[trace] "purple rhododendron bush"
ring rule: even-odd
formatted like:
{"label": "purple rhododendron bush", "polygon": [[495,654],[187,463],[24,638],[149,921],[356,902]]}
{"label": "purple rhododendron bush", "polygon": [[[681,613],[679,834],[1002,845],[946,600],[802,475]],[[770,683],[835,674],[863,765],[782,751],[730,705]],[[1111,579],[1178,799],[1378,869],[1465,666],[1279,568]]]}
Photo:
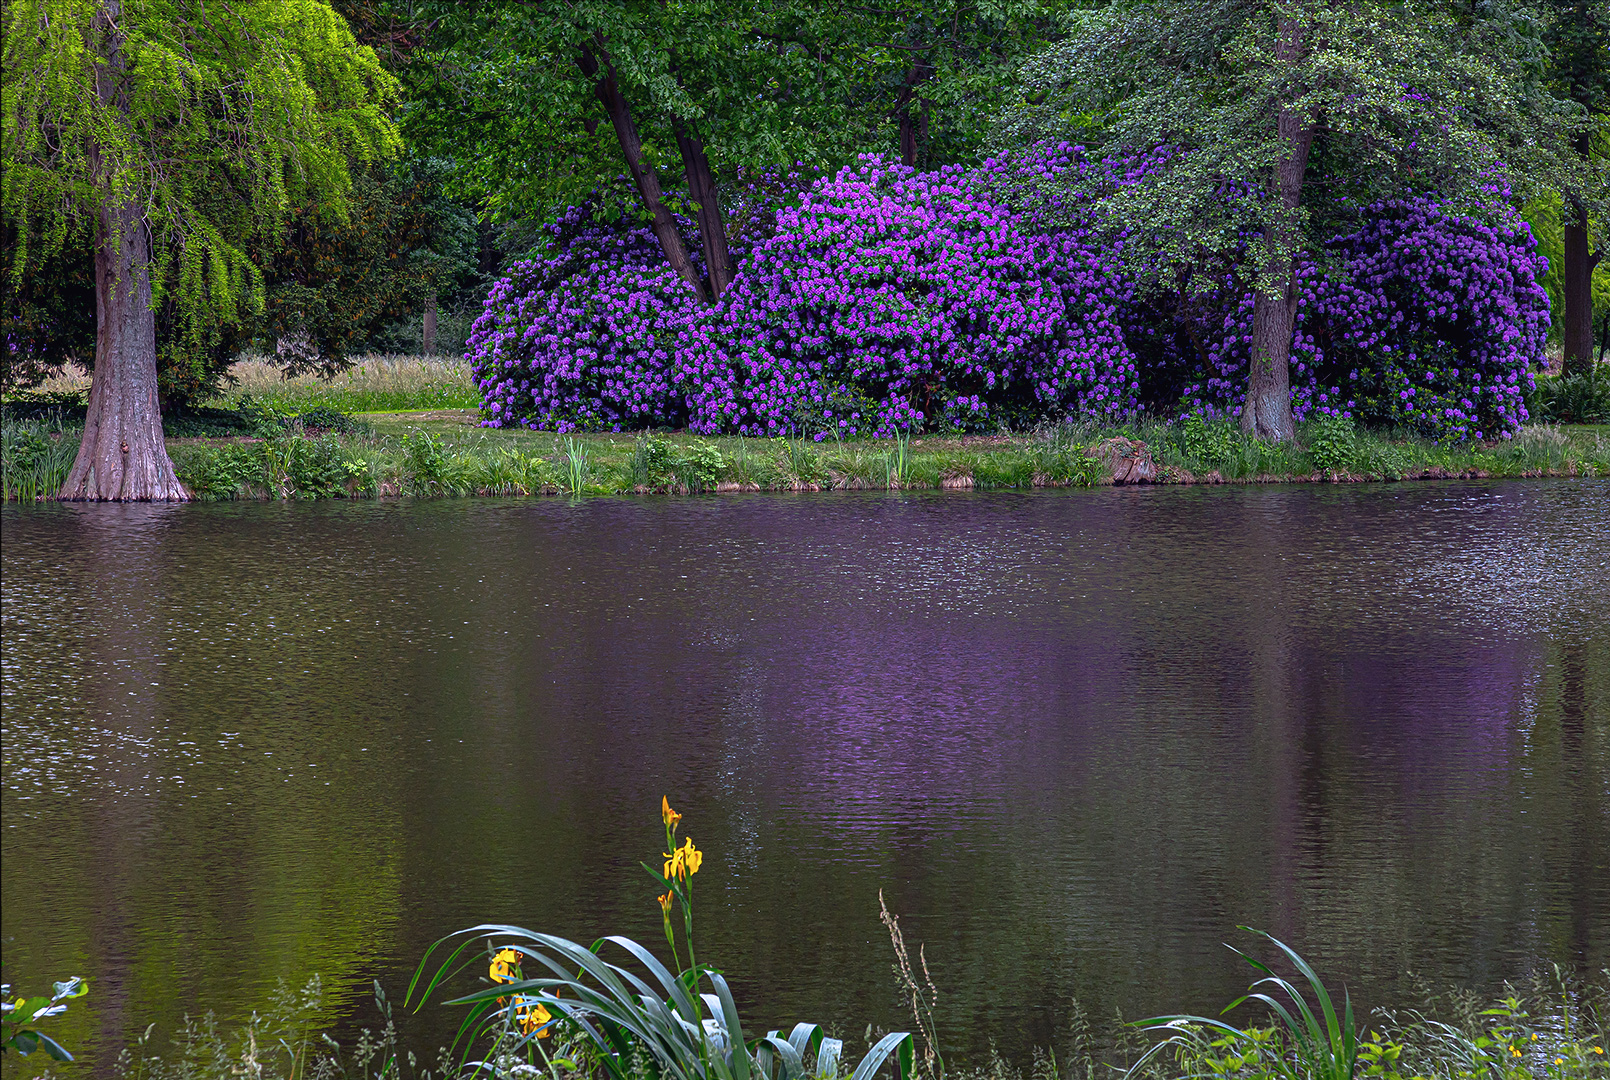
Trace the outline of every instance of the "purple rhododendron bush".
{"label": "purple rhododendron bush", "polygon": [[[1327,272],[1309,260],[1300,264],[1298,309],[1290,372],[1295,416],[1340,415],[1372,425],[1403,427],[1440,441],[1509,437],[1527,417],[1522,395],[1534,386],[1530,368],[1543,359],[1549,325],[1548,299],[1541,280],[1547,268],[1526,223],[1497,214],[1502,225],[1450,214],[1429,198],[1376,204],[1365,211],[1363,227],[1327,245],[1337,264]],[[1182,399],[1183,408],[1211,415],[1239,415],[1250,351],[1253,302],[1251,294],[1239,294],[1197,338],[1206,342],[1204,360],[1194,366]]]}
{"label": "purple rhododendron bush", "polygon": [[[885,434],[931,427],[972,428],[1003,408],[1016,415],[1121,417],[1136,410],[1139,385],[1134,357],[1125,344],[1117,312],[1131,290],[1116,260],[1085,226],[1051,231],[992,197],[987,181],[997,162],[972,170],[951,166],[927,174],[871,158],[811,187],[798,206],[779,210],[775,235],[758,245],[721,301],[705,318],[692,320],[678,347],[676,380],[688,403],[690,426],[698,431],[769,435],[793,432],[807,415],[844,434]],[[1076,167],[1066,147],[1053,167]]]}
{"label": "purple rhododendron bush", "polygon": [[[1239,414],[1251,337],[1252,297],[1232,288],[1189,302],[1143,302],[1119,258],[1124,233],[1100,226],[1086,209],[1100,189],[1141,178],[1158,163],[1093,162],[1065,143],[925,173],[869,157],[761,213],[767,224],[733,246],[739,273],[716,305],[705,305],[669,267],[649,230],[597,220],[590,209],[574,208],[550,228],[550,256],[517,264],[493,289],[466,347],[491,426],[623,430],[668,424],[705,433],[890,435],[899,431],[977,429],[1006,420],[1084,418],[1119,420],[1137,412]],[[1525,224],[1494,211],[1491,224],[1421,199],[1378,204],[1361,214],[1362,226],[1329,242],[1326,261],[1303,263],[1291,375],[1296,417],[1333,415],[1404,427],[1441,441],[1506,437],[1524,420],[1529,367],[1542,358],[1548,326],[1543,261]],[[1148,356],[1145,392],[1133,344]],[[690,251],[701,250],[690,223],[683,223]]]}
{"label": "purple rhododendron bush", "polygon": [[549,228],[551,257],[519,262],[492,289],[467,343],[466,354],[491,427],[520,426],[558,431],[639,428],[677,422],[685,413],[671,386],[674,340],[700,305],[692,288],[672,270],[648,228],[621,228],[595,219],[593,208],[574,207]]}

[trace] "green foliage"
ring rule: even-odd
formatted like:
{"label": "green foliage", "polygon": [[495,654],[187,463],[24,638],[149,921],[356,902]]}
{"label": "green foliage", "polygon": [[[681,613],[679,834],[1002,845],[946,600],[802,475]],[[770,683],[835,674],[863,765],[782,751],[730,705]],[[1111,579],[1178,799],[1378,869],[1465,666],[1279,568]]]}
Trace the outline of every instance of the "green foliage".
{"label": "green foliage", "polygon": [[[1564,247],[1562,212],[1564,202],[1558,192],[1547,192],[1523,206],[1521,212],[1537,241],[1539,253],[1548,259],[1548,268],[1541,280],[1548,294],[1551,314],[1550,341],[1556,344],[1560,342],[1564,303],[1563,281]],[[1600,313],[1596,328],[1610,315],[1610,258],[1602,258],[1590,275],[1590,297],[1594,312]],[[1593,238],[1603,247],[1604,243],[1602,226]],[[1599,221],[1590,218],[1590,225],[1598,225]]]}
{"label": "green foliage", "polygon": [[725,462],[718,447],[709,442],[697,442],[690,445],[679,447],[674,460],[678,481],[683,489],[690,492],[696,492],[714,488],[719,475],[725,467]]}
{"label": "green foliage", "polygon": [[[1158,1044],[1131,1067],[1126,1076],[1134,1076],[1152,1056],[1166,1048],[1182,1048],[1208,1058],[1215,1051],[1235,1059],[1225,1063],[1229,1071],[1240,1073],[1256,1063],[1264,1074],[1291,1080],[1354,1080],[1360,1054],[1359,1037],[1350,1000],[1345,994],[1340,1015],[1317,973],[1293,949],[1269,935],[1262,934],[1282,951],[1301,975],[1318,1008],[1311,1007],[1302,989],[1238,949],[1231,948],[1264,976],[1250,987],[1249,993],[1226,1007],[1225,1013],[1250,1000],[1266,1006],[1279,1021],[1285,1040],[1277,1039],[1274,1029],[1240,1029],[1216,1019],[1185,1015],[1165,1016],[1136,1022],[1147,1031],[1170,1031],[1169,1038]],[[1281,997],[1258,990],[1266,985]]]}
{"label": "green foliage", "polygon": [[1331,414],[1324,414],[1310,425],[1307,438],[1308,448],[1316,469],[1326,473],[1337,473],[1345,471],[1352,467],[1356,458],[1356,442],[1353,422],[1349,419]]}
{"label": "green foliage", "polygon": [[8,413],[0,423],[0,487],[5,501],[33,501],[54,495],[62,486],[76,456],[81,438],[81,429],[68,431],[60,412],[27,418],[15,418]]}
{"label": "green foliage", "polygon": [[1179,433],[1180,450],[1187,457],[1216,467],[1228,459],[1238,449],[1243,437],[1235,426],[1223,420],[1208,421],[1199,415],[1194,414],[1185,418],[1180,424]]}
{"label": "green foliage", "polygon": [[428,46],[403,73],[419,102],[407,119],[410,140],[458,163],[458,187],[500,219],[543,215],[615,186],[623,165],[616,134],[593,89],[596,81],[575,62],[583,47],[594,51],[616,80],[629,105],[649,169],[675,177],[683,172],[675,125],[701,138],[716,176],[727,184],[747,182],[766,167],[833,166],[869,150],[899,155],[905,130],[920,163],[929,167],[973,156],[985,133],[985,124],[1009,91],[1011,68],[1042,42],[1061,4],[1035,0],[904,0],[871,8],[794,1],[760,5],[734,0],[692,5],[633,2],[603,5],[425,4],[420,13],[433,20]]}
{"label": "green foliage", "polygon": [[368,463],[360,456],[352,453],[331,432],[312,439],[295,435],[207,448],[212,452],[179,456],[175,463],[180,479],[198,500],[211,501],[238,497],[242,494],[261,491],[270,499],[315,499],[373,494],[374,484]]}
{"label": "green foliage", "polygon": [[662,483],[670,469],[673,458],[673,450],[669,441],[646,432],[637,437],[628,468],[630,478],[635,488],[652,489]]}
{"label": "green foliage", "polygon": [[[1130,226],[1123,253],[1143,280],[1164,284],[1191,270],[1211,270],[1201,288],[1218,288],[1225,273],[1245,284],[1284,292],[1285,280],[1258,280],[1300,249],[1316,254],[1335,217],[1380,198],[1430,190],[1474,207],[1488,205],[1497,161],[1517,187],[1533,194],[1581,181],[1583,167],[1566,138],[1590,124],[1583,112],[1535,83],[1526,94],[1529,40],[1506,8],[1473,18],[1463,9],[1428,1],[1351,3],[1311,0],[1290,4],[1233,0],[1126,0],[1073,13],[1067,37],[1024,64],[1019,103],[1004,113],[993,141],[1002,148],[1046,137],[1067,138],[1123,156],[1170,148],[1166,167],[1109,193],[1102,206],[1113,220]],[[1308,167],[1310,189],[1296,209],[1274,197],[1274,167],[1291,149],[1275,122],[1283,110],[1313,126],[1316,136]],[[1282,18],[1301,30],[1301,47],[1289,51],[1278,46]]]}
{"label": "green foliage", "polygon": [[8,392],[37,385],[69,360],[81,360],[87,368],[92,362],[95,346],[95,287],[92,261],[84,244],[67,244],[41,257],[26,261],[21,232],[9,216],[0,225],[0,327],[0,389]]}
{"label": "green foliage", "polygon": [[10,984],[0,985],[0,1054],[15,1050],[24,1057],[42,1048],[49,1057],[61,1062],[73,1061],[71,1053],[49,1036],[32,1025],[61,1014],[67,1010],[66,1001],[85,996],[89,986],[83,978],[75,976],[63,982],[54,982],[52,996],[12,997]]}
{"label": "green foliage", "polygon": [[306,334],[313,348],[286,354],[284,368],[292,374],[315,369],[329,375],[345,366],[348,355],[375,342],[396,324],[422,310],[430,299],[444,294],[450,300],[484,284],[475,270],[477,237],[473,213],[443,194],[449,166],[444,160],[411,157],[385,168],[377,165],[353,171],[351,190],[343,208],[310,197],[296,206],[279,246],[265,250],[266,308],[259,333],[269,341]]}
{"label": "green foliage", "polygon": [[[723,975],[696,960],[693,935],[693,880],[704,858],[688,838],[679,847],[675,835],[680,816],[662,803],[667,853],[663,873],[644,863],[656,886],[672,968],[634,940],[617,935],[598,939],[591,946],[509,925],[483,924],[436,942],[422,959],[409,989],[409,1000],[428,1001],[437,988],[478,958],[477,944],[484,947],[493,986],[450,1001],[470,1008],[460,1028],[472,1041],[490,1039],[489,1061],[468,1063],[478,1070],[502,1057],[525,1056],[555,1078],[574,1072],[623,1080],[838,1080],[843,1042],[828,1038],[816,1024],[798,1023],[786,1039],[776,1029],[759,1038],[746,1038],[733,995]],[[897,1080],[912,1080],[914,1068],[912,1036],[900,1031],[880,1038],[853,1070],[849,1080],[872,1080],[886,1061],[894,1063]],[[455,936],[463,938],[431,972],[431,957]],[[556,1059],[541,1044],[546,1037],[563,1043],[564,1057]],[[606,945],[625,952],[624,964],[603,959]],[[675,912],[682,914],[680,945],[674,922]]]}
{"label": "green foliage", "polygon": [[567,435],[562,457],[563,472],[562,481],[565,489],[573,498],[584,494],[591,477],[591,472],[589,450],[586,442]]}
{"label": "green foliage", "polygon": [[1610,375],[1600,371],[1607,365],[1596,363],[1585,372],[1558,376],[1538,376],[1535,390],[1527,397],[1528,412],[1537,420],[1544,422],[1610,424]]}
{"label": "green foliage", "polygon": [[[339,210],[348,196],[350,158],[370,161],[395,153],[399,140],[384,111],[396,88],[370,49],[358,47],[345,23],[320,0],[243,0],[212,16],[191,0],[142,0],[125,3],[114,23],[93,0],[17,0],[5,6],[4,82],[0,97],[0,211],[18,232],[11,270],[20,287],[22,269],[61,250],[71,234],[82,235],[102,210],[137,204],[156,241],[152,278],[156,301],[172,295],[186,333],[197,344],[214,328],[263,307],[263,276],[246,251],[252,241],[276,230],[295,199],[315,198]],[[116,91],[98,95],[97,81],[122,68]]]}

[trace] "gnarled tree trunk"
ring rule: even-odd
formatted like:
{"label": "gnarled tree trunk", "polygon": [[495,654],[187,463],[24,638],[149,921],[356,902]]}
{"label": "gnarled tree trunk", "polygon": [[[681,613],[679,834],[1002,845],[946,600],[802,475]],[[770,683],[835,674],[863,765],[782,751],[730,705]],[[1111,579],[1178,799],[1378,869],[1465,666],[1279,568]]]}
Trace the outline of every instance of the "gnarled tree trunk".
{"label": "gnarled tree trunk", "polygon": [[427,356],[435,356],[435,342],[437,329],[438,311],[438,300],[437,296],[431,296],[424,311],[422,331],[422,353]]}
{"label": "gnarled tree trunk", "polygon": [[[1241,417],[1242,429],[1255,437],[1275,442],[1291,441],[1296,436],[1290,396],[1289,365],[1298,295],[1294,263],[1303,180],[1314,133],[1312,121],[1288,107],[1279,109],[1276,132],[1286,154],[1275,167],[1273,181],[1274,221],[1267,236],[1269,250],[1255,294],[1251,357],[1247,394]],[[1280,20],[1277,60],[1295,62],[1303,46],[1304,28],[1294,17]]]}
{"label": "gnarled tree trunk", "polygon": [[690,195],[697,207],[698,219],[712,298],[719,298],[732,281],[733,271],[718,194],[702,141],[688,131],[680,120],[673,125],[683,159]]}
{"label": "gnarled tree trunk", "polygon": [[[183,501],[190,497],[178,480],[164,444],[157,382],[156,333],[150,280],[151,236],[139,204],[127,200],[102,203],[97,220],[95,256],[97,331],[95,359],[84,434],[76,460],[58,497],[65,500],[150,501]],[[101,99],[127,115],[126,72],[119,0],[105,0],[95,20],[106,50],[96,66],[96,90]],[[87,148],[104,193],[111,195],[113,184],[93,139]]]}
{"label": "gnarled tree trunk", "polygon": [[150,235],[138,206],[104,207],[100,213],[95,258],[97,309],[96,353],[83,441],[59,498],[66,500],[181,501],[188,498],[165,449],[158,398],[155,317],[151,308]]}

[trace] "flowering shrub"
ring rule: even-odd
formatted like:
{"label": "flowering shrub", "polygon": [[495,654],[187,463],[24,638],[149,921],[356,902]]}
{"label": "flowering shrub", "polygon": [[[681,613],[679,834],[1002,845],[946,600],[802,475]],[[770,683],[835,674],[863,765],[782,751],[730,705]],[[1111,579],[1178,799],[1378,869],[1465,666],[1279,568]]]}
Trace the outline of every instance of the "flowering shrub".
{"label": "flowering shrub", "polygon": [[[1528,367],[1542,358],[1549,326],[1547,297],[1540,282],[1545,267],[1526,224],[1492,224],[1447,213],[1429,198],[1382,203],[1368,209],[1363,227],[1328,244],[1340,267],[1328,273],[1309,259],[1298,264],[1299,294],[1291,370],[1295,417],[1335,415],[1372,424],[1403,425],[1438,440],[1508,438],[1528,416],[1522,397],[1533,386]],[[1194,382],[1186,387],[1181,404],[1202,413],[1239,415],[1250,352],[1253,298],[1243,294],[1223,316]]]}
{"label": "flowering shrub", "polygon": [[[1134,410],[1138,380],[1116,314],[1129,289],[1112,255],[1099,249],[1087,228],[1046,229],[992,197],[985,182],[1003,163],[987,162],[978,172],[950,166],[928,174],[866,156],[859,166],[813,185],[799,205],[778,211],[776,234],[758,246],[718,305],[704,318],[690,322],[679,343],[675,381],[687,399],[690,426],[699,431],[768,435],[797,431],[811,417],[843,434],[889,434],[932,426],[969,427],[1004,409],[1040,415],[1124,415]],[[1076,167],[1068,147],[1045,154],[1056,168]]]}
{"label": "flowering shrub", "polygon": [[[1250,352],[1253,298],[1233,288],[1143,305],[1117,259],[1125,234],[1100,229],[1086,210],[1098,192],[1144,177],[1162,158],[1093,162],[1063,143],[924,174],[868,156],[785,202],[786,183],[751,184],[735,201],[737,277],[716,305],[707,308],[669,267],[648,229],[603,223],[587,208],[574,208],[551,227],[551,255],[518,264],[492,291],[466,347],[490,427],[517,425],[562,431],[685,425],[702,433],[879,435],[1065,416],[1123,417],[1139,409],[1239,415]],[[1530,365],[1541,357],[1549,324],[1542,261],[1526,225],[1457,216],[1425,198],[1370,206],[1360,229],[1331,239],[1324,262],[1301,260],[1291,376],[1295,417],[1336,416],[1371,424],[1404,425],[1440,441],[1508,437],[1525,418]]]}
{"label": "flowering shrub", "polygon": [[490,427],[521,426],[559,431],[632,428],[677,422],[682,411],[669,386],[673,340],[699,302],[691,287],[670,268],[650,230],[596,221],[590,208],[574,207],[550,228],[552,256],[519,262],[492,289],[467,342],[466,352]]}

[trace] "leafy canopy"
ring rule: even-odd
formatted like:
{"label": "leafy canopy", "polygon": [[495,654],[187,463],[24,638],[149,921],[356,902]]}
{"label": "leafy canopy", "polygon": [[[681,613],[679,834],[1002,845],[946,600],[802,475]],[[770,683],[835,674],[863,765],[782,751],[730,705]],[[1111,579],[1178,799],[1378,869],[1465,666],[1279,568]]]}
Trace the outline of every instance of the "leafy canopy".
{"label": "leafy canopy", "polygon": [[1057,4],[1041,0],[898,0],[878,5],[812,0],[582,0],[562,5],[481,0],[423,5],[432,29],[404,75],[411,89],[403,127],[421,151],[456,160],[459,191],[500,219],[549,216],[613,186],[625,167],[609,120],[578,60],[584,48],[614,76],[633,114],[648,166],[671,176],[683,171],[673,126],[678,123],[701,139],[715,174],[728,178],[772,167],[839,165],[868,150],[894,152],[900,113],[921,113],[931,145],[925,165],[971,156],[1010,82],[1008,70],[1039,45]]}
{"label": "leafy canopy", "polygon": [[[174,297],[195,335],[239,317],[239,306],[262,310],[263,276],[246,249],[277,231],[294,199],[313,198],[340,212],[350,187],[349,162],[393,155],[401,144],[387,111],[397,88],[369,48],[358,46],[345,22],[321,0],[246,0],[208,5],[190,0],[9,0],[5,7],[4,82],[0,94],[0,210],[17,231],[11,267],[14,275],[88,233],[102,208],[137,204],[155,240],[154,303]],[[123,64],[108,62],[119,51]]]}
{"label": "leafy canopy", "polygon": [[[1466,207],[1499,201],[1508,183],[1535,190],[1558,187],[1571,166],[1561,136],[1589,123],[1583,112],[1526,79],[1522,21],[1502,12],[1474,18],[1467,7],[1408,0],[1122,0],[1071,16],[1066,37],[1023,66],[1020,101],[1004,112],[993,138],[1002,145],[1066,137],[1126,159],[1161,152],[1168,164],[1110,192],[1104,209],[1133,228],[1125,248],[1134,266],[1155,280],[1207,265],[1268,290],[1285,284],[1250,277],[1303,249],[1315,254],[1334,220],[1382,198],[1435,192]],[[1285,206],[1273,195],[1272,172],[1289,150],[1275,123],[1282,109],[1296,115],[1316,132],[1301,206]],[[1300,28],[1300,47],[1278,49],[1282,21]]]}

